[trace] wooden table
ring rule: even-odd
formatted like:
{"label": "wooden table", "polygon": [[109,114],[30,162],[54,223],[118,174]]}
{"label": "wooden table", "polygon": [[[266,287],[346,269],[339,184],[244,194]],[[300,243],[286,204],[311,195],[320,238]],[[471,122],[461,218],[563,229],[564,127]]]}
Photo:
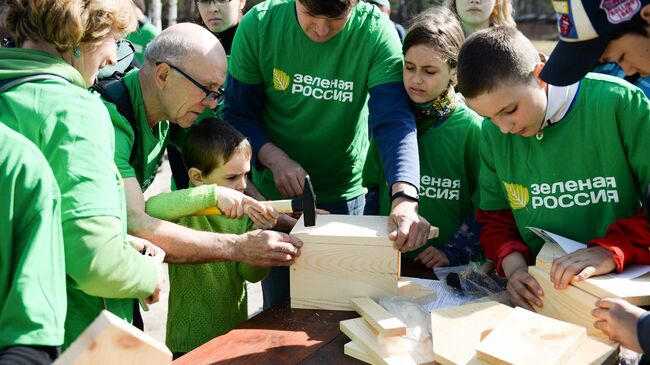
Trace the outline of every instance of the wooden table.
{"label": "wooden table", "polygon": [[286,305],[269,309],[248,320],[228,333],[215,338],[173,362],[174,365],[251,364],[255,365],[280,364],[365,364],[343,354],[343,347],[349,340],[339,329],[339,321],[359,317],[358,313],[347,311],[338,311],[291,309]]}

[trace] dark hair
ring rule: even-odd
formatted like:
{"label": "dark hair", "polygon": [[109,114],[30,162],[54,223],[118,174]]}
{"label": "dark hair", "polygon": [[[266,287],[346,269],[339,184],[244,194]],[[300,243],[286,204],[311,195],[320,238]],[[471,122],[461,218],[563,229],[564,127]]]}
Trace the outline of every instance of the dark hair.
{"label": "dark hair", "polygon": [[645,37],[649,37],[650,35],[647,30],[648,24],[646,20],[642,17],[639,12],[629,21],[623,23],[614,31],[612,35],[611,40],[615,40],[620,38],[626,34],[637,34]]}
{"label": "dark hair", "polygon": [[204,174],[208,174],[213,170],[228,162],[232,157],[235,152],[242,152],[252,156],[252,151],[250,143],[241,133],[224,121],[216,118],[207,118],[192,126],[182,149],[182,158],[186,169],[193,167],[198,169]]}
{"label": "dark hair", "polygon": [[359,0],[297,0],[303,5],[308,13],[313,16],[320,16],[330,18],[338,18],[345,14],[349,9],[357,4]]}
{"label": "dark hair", "polygon": [[489,92],[494,88],[505,83],[516,82],[528,83],[533,80],[532,72],[535,64],[540,61],[538,52],[529,40],[513,26],[499,26],[489,28],[473,33],[465,42],[461,48],[458,58],[457,76],[458,80],[457,89],[467,98],[472,98],[482,93]]}
{"label": "dark hair", "polygon": [[422,12],[413,19],[408,29],[404,39],[402,48],[404,55],[412,46],[421,45],[434,49],[437,55],[448,64],[451,68],[455,68],[457,64],[459,50],[464,41],[464,36],[461,24],[455,16],[446,7],[434,6]]}

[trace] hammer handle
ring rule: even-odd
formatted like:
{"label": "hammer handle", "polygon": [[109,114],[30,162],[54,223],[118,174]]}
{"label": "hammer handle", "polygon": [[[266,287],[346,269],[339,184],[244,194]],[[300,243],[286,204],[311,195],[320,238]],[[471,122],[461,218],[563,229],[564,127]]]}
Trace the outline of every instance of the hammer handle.
{"label": "hammer handle", "polygon": [[[269,206],[273,207],[277,212],[282,213],[293,213],[292,204],[292,199],[287,199],[285,200],[264,201],[260,201],[261,205]],[[191,215],[197,216],[216,215],[222,215],[223,213],[215,206],[208,208],[196,212]]]}

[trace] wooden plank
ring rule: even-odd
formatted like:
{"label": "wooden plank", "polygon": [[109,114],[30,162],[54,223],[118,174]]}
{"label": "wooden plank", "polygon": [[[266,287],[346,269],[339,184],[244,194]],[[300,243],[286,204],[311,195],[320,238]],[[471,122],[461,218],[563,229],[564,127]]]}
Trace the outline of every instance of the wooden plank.
{"label": "wooden plank", "polygon": [[433,351],[417,351],[398,353],[392,352],[379,343],[377,334],[363,318],[354,318],[356,319],[345,320],[340,322],[340,328],[343,332],[363,349],[377,364],[390,365],[406,365],[429,364],[433,364]]}
{"label": "wooden plank", "polygon": [[434,300],[437,296],[437,293],[432,289],[406,279],[400,278],[398,282],[398,295],[404,297],[409,297],[418,298],[426,296],[431,296],[430,300]]}
{"label": "wooden plank", "polygon": [[383,246],[388,247],[392,247],[392,241],[388,240],[387,221],[387,217],[383,216],[361,216],[339,215],[332,214],[330,215],[318,215],[316,221],[316,225],[312,227],[305,227],[303,217],[300,218],[290,233],[304,241],[302,242],[335,243],[339,244],[346,243]]}
{"label": "wooden plank", "polygon": [[530,311],[517,307],[509,314],[484,338],[476,349],[478,357],[494,364],[526,364],[553,365],[563,363],[567,361],[572,351],[574,351],[587,336],[584,328],[573,324],[552,319]]}
{"label": "wooden plank", "polygon": [[352,341],[350,341],[344,345],[344,354],[369,364],[375,364],[370,356],[360,347]]}
{"label": "wooden plank", "polygon": [[99,315],[81,334],[54,364],[59,365],[84,365],[88,364],[99,365],[126,364],[149,365],[158,365],[171,364],[172,355],[167,347],[108,311],[104,310]]}
{"label": "wooden plank", "polygon": [[[593,277],[581,282],[572,282],[573,285],[600,298],[609,297],[622,298],[631,303],[638,306],[650,305],[650,273],[634,279],[620,279],[612,278],[607,275]],[[562,256],[566,254],[562,248],[557,243],[551,242],[546,242],[542,248],[536,259],[536,266],[550,273],[551,266],[554,258]]]}
{"label": "wooden plank", "polygon": [[538,282],[544,292],[542,307],[533,306],[538,313],[556,319],[572,323],[584,327],[589,335],[606,339],[607,337],[603,332],[593,327],[593,323],[597,320],[591,316],[591,310],[595,308],[595,303],[599,298],[574,286],[570,285],[566,289],[560,290],[555,289],[551,281],[548,273],[537,267],[531,266],[528,271]]}
{"label": "wooden plank", "polygon": [[368,296],[376,299],[386,296],[397,296],[398,283],[399,252],[390,247],[354,244],[320,244],[312,242],[305,244],[301,250],[301,255],[290,268],[290,291],[292,308],[300,308],[342,310],[353,310],[350,299],[360,296]]}
{"label": "wooden plank", "polygon": [[394,316],[370,298],[368,297],[352,298],[352,306],[379,334],[386,337],[397,336],[402,336],[406,335],[406,325],[400,320]]}
{"label": "wooden plank", "polygon": [[492,329],[514,309],[496,302],[484,302],[431,311],[432,344],[435,362],[445,365],[483,364],[484,362],[476,357],[475,348],[479,345],[481,335],[484,331]]}

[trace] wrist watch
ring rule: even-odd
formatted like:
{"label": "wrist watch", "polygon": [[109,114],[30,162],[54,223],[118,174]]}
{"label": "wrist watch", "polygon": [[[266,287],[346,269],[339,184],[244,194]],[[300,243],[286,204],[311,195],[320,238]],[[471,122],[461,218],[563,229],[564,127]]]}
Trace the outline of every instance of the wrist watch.
{"label": "wrist watch", "polygon": [[396,199],[399,198],[404,198],[411,201],[418,202],[419,202],[419,196],[415,193],[410,192],[403,190],[401,190],[396,192],[392,195],[390,199],[391,203]]}

